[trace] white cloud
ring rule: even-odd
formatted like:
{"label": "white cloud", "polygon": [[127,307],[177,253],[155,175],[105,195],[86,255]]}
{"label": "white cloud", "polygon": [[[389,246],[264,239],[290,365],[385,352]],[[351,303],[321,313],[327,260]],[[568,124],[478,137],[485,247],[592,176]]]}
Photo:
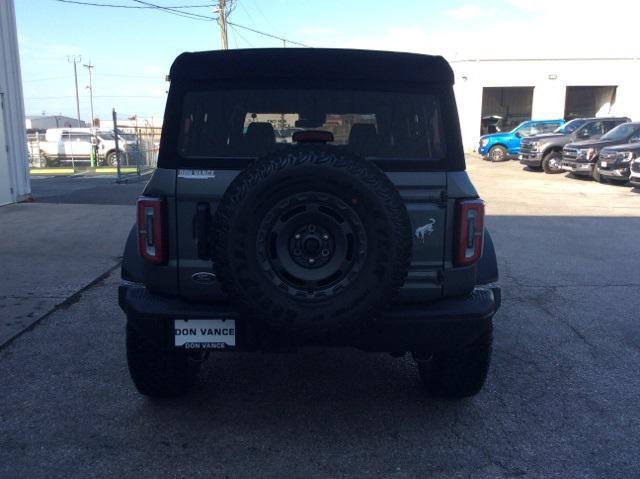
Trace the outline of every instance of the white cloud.
{"label": "white cloud", "polygon": [[482,10],[479,6],[475,5],[466,5],[459,7],[448,10],[447,13],[452,19],[459,21],[465,21],[477,18],[482,14]]}
{"label": "white cloud", "polygon": [[[606,8],[594,0],[508,0],[501,15],[491,14],[491,22],[473,22],[458,26],[454,20],[446,22],[435,28],[407,27],[394,26],[374,34],[352,38],[341,44],[346,47],[415,52],[444,55],[448,60],[482,58],[553,58],[640,57],[640,44],[637,40],[637,20],[640,16],[640,2],[628,3],[623,0],[609,0]],[[471,11],[464,13],[471,16]]]}

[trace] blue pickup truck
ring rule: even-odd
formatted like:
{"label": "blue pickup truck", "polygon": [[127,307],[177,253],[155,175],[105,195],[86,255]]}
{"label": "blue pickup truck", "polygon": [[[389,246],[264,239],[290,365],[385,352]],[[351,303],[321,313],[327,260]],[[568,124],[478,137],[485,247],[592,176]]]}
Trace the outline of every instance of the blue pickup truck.
{"label": "blue pickup truck", "polygon": [[502,161],[519,154],[521,141],[522,137],[532,136],[543,133],[551,133],[566,122],[560,119],[555,120],[531,120],[522,122],[515,128],[508,132],[501,132],[481,136],[479,145],[478,152],[484,158],[493,161]]}

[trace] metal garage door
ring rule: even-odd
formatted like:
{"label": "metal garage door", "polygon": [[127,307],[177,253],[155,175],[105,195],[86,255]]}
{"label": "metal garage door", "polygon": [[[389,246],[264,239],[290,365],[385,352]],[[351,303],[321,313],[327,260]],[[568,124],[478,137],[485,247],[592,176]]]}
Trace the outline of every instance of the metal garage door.
{"label": "metal garage door", "polygon": [[11,190],[9,175],[9,161],[7,147],[4,101],[4,94],[0,93],[0,205],[2,205],[13,202],[13,196]]}

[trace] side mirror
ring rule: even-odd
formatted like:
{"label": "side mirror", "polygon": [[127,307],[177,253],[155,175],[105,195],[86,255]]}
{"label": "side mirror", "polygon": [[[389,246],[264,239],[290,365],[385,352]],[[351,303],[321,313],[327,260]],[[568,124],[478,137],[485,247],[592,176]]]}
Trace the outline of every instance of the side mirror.
{"label": "side mirror", "polygon": [[524,136],[520,131],[516,131],[515,134],[516,137],[521,138]]}

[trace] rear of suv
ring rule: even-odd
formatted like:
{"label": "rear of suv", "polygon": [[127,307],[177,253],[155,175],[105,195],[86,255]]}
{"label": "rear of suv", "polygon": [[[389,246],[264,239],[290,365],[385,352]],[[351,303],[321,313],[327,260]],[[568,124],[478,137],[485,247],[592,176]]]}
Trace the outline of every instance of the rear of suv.
{"label": "rear of suv", "polygon": [[157,168],[138,202],[138,219],[125,246],[119,302],[127,317],[127,357],[132,380],[141,393],[152,396],[183,394],[195,381],[200,364],[213,351],[292,351],[307,345],[352,347],[399,356],[412,353],[428,392],[453,398],[475,395],[485,382],[491,354],[493,317],[500,304],[497,263],[491,238],[484,226],[484,204],[467,176],[455,101],[452,70],[443,58],[414,54],[332,49],[258,49],[181,54],[173,64]]}

